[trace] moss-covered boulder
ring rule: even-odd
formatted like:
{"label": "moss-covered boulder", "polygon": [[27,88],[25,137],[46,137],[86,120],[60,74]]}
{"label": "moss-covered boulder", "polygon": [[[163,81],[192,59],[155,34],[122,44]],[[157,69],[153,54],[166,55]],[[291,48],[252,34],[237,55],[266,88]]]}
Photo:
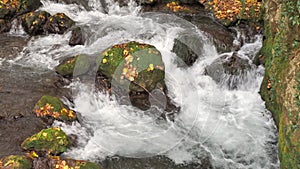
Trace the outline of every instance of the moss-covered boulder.
{"label": "moss-covered boulder", "polygon": [[131,42],[123,44],[116,45],[108,49],[101,53],[97,60],[99,67],[98,71],[102,72],[105,75],[109,78],[117,82],[119,85],[127,87],[130,85],[129,89],[132,91],[142,91],[146,90],[150,92],[155,89],[158,83],[164,83],[165,72],[164,71],[164,64],[160,52],[153,46],[147,44],[143,44],[136,42]]}
{"label": "moss-covered boulder", "polygon": [[265,37],[261,51],[261,55],[265,58],[265,75],[261,87],[261,95],[265,102],[267,107],[272,113],[279,131],[279,142],[278,140],[279,151],[280,167],[283,169],[296,169],[300,168],[300,85],[300,16],[300,6],[299,1],[266,0],[264,3],[265,12],[264,17],[265,22],[264,29],[265,29],[264,34]]}
{"label": "moss-covered boulder", "polygon": [[49,18],[45,26],[45,30],[50,33],[63,34],[75,24],[75,22],[66,15],[63,13],[58,13],[50,17]]}
{"label": "moss-covered boulder", "polygon": [[63,103],[59,98],[52,96],[48,95],[44,95],[36,104],[33,111],[35,112],[38,117],[49,118],[55,119],[58,120],[65,121],[69,122],[74,121],[77,119],[76,113],[72,110],[71,110],[65,105]]}
{"label": "moss-covered boulder", "polygon": [[85,41],[85,37],[84,37],[82,29],[79,27],[77,27],[73,29],[72,32],[71,39],[70,37],[69,44],[70,46],[83,45],[84,45]]}
{"label": "moss-covered boulder", "polygon": [[25,156],[15,155],[9,155],[11,156],[4,157],[1,159],[0,160],[0,168],[7,169],[32,169],[32,160]]}
{"label": "moss-covered boulder", "polygon": [[30,35],[37,35],[44,34],[44,26],[48,19],[51,15],[48,12],[44,11],[40,11],[36,12],[31,12],[23,15],[21,19],[22,23],[22,26],[25,31],[26,32]]}
{"label": "moss-covered boulder", "polygon": [[59,128],[48,128],[50,129],[45,129],[34,135],[26,139],[21,145],[22,149],[27,150],[32,150],[39,153],[39,154],[46,155],[50,154],[51,155],[58,155],[61,153],[65,152],[70,145],[71,144],[66,134]]}
{"label": "moss-covered boulder", "polygon": [[85,55],[81,54],[83,55],[78,55],[74,57],[68,58],[62,61],[55,69],[58,74],[64,77],[72,77],[82,75],[86,73],[90,70],[91,64],[90,59],[88,55]]}
{"label": "moss-covered boulder", "polygon": [[40,1],[41,0],[1,0],[0,3],[0,19],[9,19],[13,18],[18,15],[19,15],[36,10],[37,9],[42,5]]}

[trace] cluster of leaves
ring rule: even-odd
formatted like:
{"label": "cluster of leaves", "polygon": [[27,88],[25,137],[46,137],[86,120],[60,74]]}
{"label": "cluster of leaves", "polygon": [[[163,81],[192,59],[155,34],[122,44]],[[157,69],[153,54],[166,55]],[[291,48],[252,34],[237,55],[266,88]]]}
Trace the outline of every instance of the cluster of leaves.
{"label": "cluster of leaves", "polygon": [[35,110],[36,115],[39,117],[44,117],[48,116],[49,117],[53,117],[55,119],[60,119],[62,115],[62,117],[67,117],[72,120],[76,119],[76,115],[74,111],[73,110],[69,110],[63,107],[60,111],[61,112],[54,111],[54,107],[51,104],[47,103],[42,107],[39,107],[41,108]]}
{"label": "cluster of leaves", "polygon": [[179,6],[181,5],[177,2],[173,2],[175,1],[168,3],[166,5],[167,9],[168,8],[174,12],[180,11],[183,10],[187,10],[189,9],[183,6]]}
{"label": "cluster of leaves", "polygon": [[207,9],[212,10],[214,14],[218,19],[234,21],[236,19],[242,19],[255,18],[259,16],[262,3],[258,0],[200,0],[201,3],[205,5]]}

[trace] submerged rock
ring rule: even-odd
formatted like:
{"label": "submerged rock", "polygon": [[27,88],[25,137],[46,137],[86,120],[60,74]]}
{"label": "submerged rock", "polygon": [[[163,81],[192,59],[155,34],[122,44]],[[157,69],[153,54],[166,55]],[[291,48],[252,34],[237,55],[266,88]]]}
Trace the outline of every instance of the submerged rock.
{"label": "submerged rock", "polygon": [[75,24],[75,22],[66,15],[63,13],[58,13],[50,17],[49,18],[45,26],[45,30],[50,33],[64,34],[65,32]]}
{"label": "submerged rock", "polygon": [[34,111],[38,117],[50,118],[67,122],[75,121],[77,118],[76,113],[72,110],[71,110],[65,105],[63,103],[59,98],[52,96],[48,95],[44,95],[36,104],[34,108]]}
{"label": "submerged rock", "polygon": [[21,19],[22,23],[22,28],[23,26],[24,31],[30,35],[40,35],[45,33],[44,30],[44,26],[46,23],[48,19],[51,15],[48,12],[44,11],[40,11],[36,12],[31,12],[23,15]]}
{"label": "submerged rock", "polygon": [[184,35],[179,37],[174,40],[174,45],[172,51],[173,52],[186,64],[182,65],[181,61],[178,61],[179,66],[183,66],[186,65],[191,66],[195,63],[198,58],[202,56],[203,51],[203,43],[197,36],[193,36],[193,34],[188,34],[190,35]]}
{"label": "submerged rock", "polygon": [[50,129],[45,129],[34,135],[26,139],[21,145],[22,149],[29,151],[32,150],[43,156],[48,154],[53,155],[58,155],[61,153],[65,152],[70,145],[71,144],[66,134],[59,128],[48,128]]}
{"label": "submerged rock", "polygon": [[60,75],[64,77],[72,77],[82,75],[88,72],[91,66],[91,63],[88,55],[77,55],[77,56],[69,58],[66,59],[55,68],[56,72]]}
{"label": "submerged rock", "polygon": [[250,65],[248,60],[246,59],[241,58],[236,54],[238,53],[233,53],[232,56],[225,55],[221,57],[216,60],[210,65],[205,68],[205,70],[206,74],[210,76],[214,80],[218,83],[224,84],[224,83],[232,89],[236,88],[239,81],[240,76],[246,75],[244,74],[251,69],[251,65]]}
{"label": "submerged rock", "polygon": [[116,94],[121,98],[128,95],[132,105],[141,109],[146,110],[150,108],[151,104],[149,98],[153,96],[152,94],[155,90],[162,91],[159,93],[163,94],[163,98],[167,97],[166,101],[162,107],[166,110],[171,107],[175,107],[167,96],[167,88],[164,80],[165,76],[164,65],[161,54],[153,45],[143,44],[136,42],[127,43],[116,45],[106,50],[97,58],[97,62],[99,66],[98,71],[99,79],[100,79],[97,83],[100,88],[112,87],[112,92]]}
{"label": "submerged rock", "polygon": [[4,157],[1,159],[0,160],[0,168],[7,169],[32,169],[32,160],[25,156],[17,155],[9,155],[11,156]]}
{"label": "submerged rock", "polygon": [[83,45],[84,45],[85,41],[85,40],[82,29],[79,27],[77,27],[73,29],[72,32],[71,39],[70,37],[69,44],[70,46]]}

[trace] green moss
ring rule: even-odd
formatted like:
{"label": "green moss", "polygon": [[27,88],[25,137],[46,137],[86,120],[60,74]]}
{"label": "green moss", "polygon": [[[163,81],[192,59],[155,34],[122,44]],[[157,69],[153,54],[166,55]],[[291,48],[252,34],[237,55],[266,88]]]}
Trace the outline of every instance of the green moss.
{"label": "green moss", "polygon": [[90,68],[91,64],[89,60],[89,56],[87,55],[85,55],[81,54],[83,55],[78,55],[74,57],[70,58],[67,59],[57,66],[55,69],[57,73],[65,77],[69,77],[78,76],[82,75],[88,72]]}
{"label": "green moss", "polygon": [[10,155],[10,156],[5,157],[0,160],[0,168],[18,169],[31,169],[32,167],[32,161],[28,158],[25,156],[14,155]]}
{"label": "green moss", "polygon": [[45,129],[34,135],[26,139],[21,145],[22,149],[27,150],[33,150],[39,152],[45,152],[46,154],[57,155],[61,153],[65,152],[70,145],[70,142],[66,134],[59,128],[48,128],[50,129]]}

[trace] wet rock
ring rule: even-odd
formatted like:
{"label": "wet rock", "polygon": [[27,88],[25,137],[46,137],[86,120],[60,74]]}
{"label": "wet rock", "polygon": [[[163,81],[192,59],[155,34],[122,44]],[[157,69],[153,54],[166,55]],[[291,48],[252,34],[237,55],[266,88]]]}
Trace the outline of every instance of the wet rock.
{"label": "wet rock", "polygon": [[5,157],[1,159],[0,160],[0,168],[9,169],[32,169],[32,160],[25,156],[14,155],[10,155],[10,156]]}
{"label": "wet rock", "polygon": [[9,21],[2,19],[0,19],[0,33],[7,32],[9,32],[11,28],[12,25],[11,24]]}
{"label": "wet rock", "polygon": [[231,51],[233,47],[233,43],[235,36],[234,32],[215,21],[214,19],[205,14],[198,14],[194,15],[190,14],[184,14],[186,15],[181,15],[181,17],[194,24],[199,29],[205,33],[208,37],[214,44],[216,47],[218,52],[220,53],[229,52]]}
{"label": "wet rock", "polygon": [[66,15],[63,13],[58,13],[50,17],[49,18],[45,26],[45,30],[50,33],[63,34],[76,23]]}
{"label": "wet rock", "polygon": [[36,10],[37,9],[42,5],[40,1],[41,0],[12,0],[6,1],[2,0],[4,1],[0,1],[0,19],[11,19],[19,15]]}
{"label": "wet rock", "polygon": [[82,29],[80,27],[76,27],[76,28],[72,30],[72,34],[70,39],[69,41],[69,45],[72,46],[80,45],[84,45],[85,41],[85,40]]}
{"label": "wet rock", "polygon": [[48,95],[44,95],[36,104],[34,108],[34,111],[38,117],[42,117],[48,120],[49,117],[53,119],[54,119],[67,122],[75,121],[77,118],[76,113],[72,110],[71,110],[65,105],[63,103],[59,98],[52,96]]}
{"label": "wet rock", "polygon": [[88,55],[77,55],[77,56],[65,59],[62,63],[59,64],[55,69],[58,74],[64,77],[74,77],[85,74],[86,73],[90,70],[91,64],[90,60]]}
{"label": "wet rock", "polygon": [[[103,86],[112,87],[112,92],[117,94],[121,98],[129,94],[130,100],[132,105],[139,108],[143,110],[149,109],[151,105],[149,99],[151,92],[155,90],[159,90],[167,96],[167,88],[164,81],[165,75],[164,68],[164,64],[160,52],[153,46],[147,44],[143,44],[136,42],[130,42],[128,43],[116,45],[106,50],[97,58],[97,62],[99,66],[98,71],[98,75],[103,77],[97,79],[101,80],[97,83],[103,90]],[[170,102],[167,104],[171,104]]]}
{"label": "wet rock", "polygon": [[22,22],[22,26],[26,33],[27,33],[30,35],[40,35],[45,33],[44,30],[44,25],[45,25],[47,21],[50,16],[51,15],[47,12],[45,11],[39,11],[37,12],[31,12],[23,15],[21,19]]}
{"label": "wet rock", "polygon": [[[183,65],[192,66],[200,56],[201,57],[202,57],[203,43],[197,36],[193,36],[193,34],[188,34],[190,35],[184,35],[179,37],[174,40],[174,45],[172,51],[173,52],[181,59],[181,61],[178,61],[179,66],[185,66]],[[184,62],[184,64],[180,63],[182,61]]]}
{"label": "wet rock", "polygon": [[233,53],[232,56],[225,55],[215,61],[210,65],[205,68],[205,70],[206,74],[210,76],[214,80],[218,83],[225,83],[232,89],[236,88],[240,76],[245,74],[247,71],[251,69],[251,65],[250,65],[248,60],[241,58],[236,54],[238,53]]}
{"label": "wet rock", "polygon": [[39,155],[44,156],[49,155],[47,154],[54,155],[58,155],[61,153],[65,152],[71,143],[70,142],[66,134],[59,128],[48,128],[50,129],[45,129],[34,135],[26,139],[21,145],[22,149],[29,151],[32,150],[38,153]]}

